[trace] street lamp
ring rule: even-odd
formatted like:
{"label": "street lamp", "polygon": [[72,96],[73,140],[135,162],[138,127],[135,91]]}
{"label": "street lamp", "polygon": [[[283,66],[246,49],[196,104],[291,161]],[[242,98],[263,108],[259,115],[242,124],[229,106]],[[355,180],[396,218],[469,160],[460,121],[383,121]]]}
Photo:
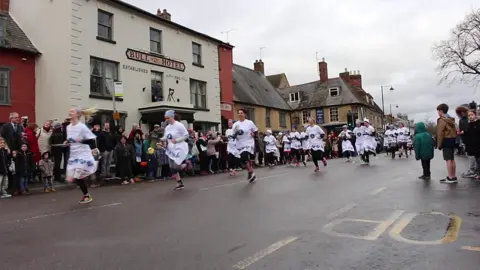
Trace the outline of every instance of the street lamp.
{"label": "street lamp", "polygon": [[382,122],[381,120],[382,125],[382,129],[385,130],[384,121],[385,116],[384,111],[384,87],[390,87],[389,91],[393,91],[394,89],[392,85],[382,85],[381,88],[382,107]]}

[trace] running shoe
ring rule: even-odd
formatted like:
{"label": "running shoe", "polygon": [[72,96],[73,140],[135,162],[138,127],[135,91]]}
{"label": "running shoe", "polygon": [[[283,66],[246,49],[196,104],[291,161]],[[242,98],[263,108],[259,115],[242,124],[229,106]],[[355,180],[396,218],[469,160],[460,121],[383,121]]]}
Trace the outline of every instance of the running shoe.
{"label": "running shoe", "polygon": [[87,204],[92,202],[93,200],[91,196],[92,195],[86,194],[88,195],[83,196],[82,200],[78,203],[83,204]]}
{"label": "running shoe", "polygon": [[5,193],[6,194],[2,194],[0,197],[0,199],[4,199],[12,197],[12,195]]}
{"label": "running shoe", "polygon": [[235,170],[231,170],[230,172],[230,176],[236,176],[237,175],[237,171]]}
{"label": "running shoe", "polygon": [[297,167],[299,167],[299,163],[297,161],[296,166]]}
{"label": "running shoe", "polygon": [[326,158],[324,158],[323,157],[322,162],[325,167],[327,166],[327,162]]}
{"label": "running shoe", "polygon": [[247,180],[250,182],[248,183],[252,183],[256,181],[256,176],[254,172],[250,172],[249,171],[248,176]]}
{"label": "running shoe", "polygon": [[186,187],[182,184],[178,183],[176,187],[175,186],[174,190],[182,190]]}
{"label": "running shoe", "polygon": [[307,164],[305,161],[304,162],[303,160],[303,164],[306,168]]}
{"label": "running shoe", "polygon": [[458,179],[456,177],[452,178],[448,178],[448,176],[445,182],[445,183],[450,184],[458,183]]}
{"label": "running shoe", "polygon": [[319,167],[316,167],[314,171],[314,173],[319,172]]}

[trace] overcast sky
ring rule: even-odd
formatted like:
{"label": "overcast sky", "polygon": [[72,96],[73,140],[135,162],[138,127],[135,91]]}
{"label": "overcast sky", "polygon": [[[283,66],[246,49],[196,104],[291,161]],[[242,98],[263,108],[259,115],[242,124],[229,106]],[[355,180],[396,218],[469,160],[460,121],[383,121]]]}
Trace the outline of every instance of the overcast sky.
{"label": "overcast sky", "polygon": [[377,103],[381,106],[380,86],[393,84],[394,92],[385,91],[385,113],[389,114],[389,104],[393,104],[393,113],[405,112],[417,121],[436,117],[435,107],[443,101],[452,107],[475,100],[480,101],[480,91],[466,85],[438,85],[439,77],[436,70],[436,63],[433,59],[431,49],[435,42],[448,37],[451,29],[473,8],[480,8],[479,0],[405,0],[401,1],[393,0],[260,0],[225,1],[221,0],[183,0],[169,1],[147,0],[126,0],[130,3],[155,13],[157,8],[166,9],[171,13],[173,21],[222,40],[226,41],[226,36],[220,32],[235,29],[229,35],[229,41],[234,47],[234,63],[253,68],[253,62],[260,57],[260,47],[266,47],[263,51],[266,75],[285,72],[291,85],[306,83],[318,79],[316,60],[317,51],[320,59],[325,56],[329,69],[329,77],[335,77],[346,68],[361,71],[364,89],[374,96]]}

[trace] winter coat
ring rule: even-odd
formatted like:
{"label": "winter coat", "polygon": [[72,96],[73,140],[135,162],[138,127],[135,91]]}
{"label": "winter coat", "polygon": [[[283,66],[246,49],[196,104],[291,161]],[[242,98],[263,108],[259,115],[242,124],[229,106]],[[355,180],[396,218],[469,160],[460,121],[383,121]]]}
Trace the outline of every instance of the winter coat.
{"label": "winter coat", "polygon": [[104,130],[99,133],[97,138],[98,148],[100,152],[108,151],[112,151],[115,147],[117,143],[117,139],[116,134],[112,131],[106,131]]}
{"label": "winter coat", "polygon": [[476,120],[474,121],[469,123],[469,126],[464,135],[464,140],[467,154],[470,156],[480,157],[480,120]]}
{"label": "winter coat", "polygon": [[415,124],[414,148],[416,160],[429,160],[433,159],[434,155],[434,151],[435,145],[433,140],[431,136],[427,131],[425,124],[423,122],[419,122]]}
{"label": "winter coat", "polygon": [[118,143],[114,150],[114,155],[115,163],[117,166],[129,164],[135,164],[136,160],[135,151],[132,145],[127,143],[126,144]]}
{"label": "winter coat", "polygon": [[[57,128],[53,130],[51,135],[49,139],[49,143],[51,147],[52,155],[57,156],[63,154],[65,147],[60,146],[58,146],[64,143],[64,136],[61,128]],[[52,146],[52,145],[56,145],[57,146]]]}
{"label": "winter coat", "polygon": [[5,148],[1,149],[0,150],[0,175],[7,175],[9,166],[10,166],[11,160],[10,154],[8,152]]}
{"label": "winter coat", "polygon": [[220,142],[221,138],[219,135],[217,138],[213,139],[213,138],[208,140],[207,145],[207,156],[212,156],[216,154],[216,147],[215,149],[216,144]]}
{"label": "winter coat", "polygon": [[27,127],[25,130],[25,134],[27,139],[28,147],[30,151],[33,155],[33,159],[35,163],[38,163],[40,161],[41,157],[38,141],[35,133],[34,132],[34,131]]}
{"label": "winter coat", "polygon": [[33,153],[29,151],[24,152],[22,151],[18,151],[16,156],[15,159],[15,164],[16,174],[23,177],[29,176],[30,174],[34,172],[34,164],[35,166],[34,160]]}
{"label": "winter coat", "polygon": [[438,118],[437,123],[437,147],[440,149],[445,148],[443,147],[454,148],[455,140],[455,139],[457,135],[456,131],[455,120],[454,118],[447,115],[447,117],[442,117]]}
{"label": "winter coat", "polygon": [[37,135],[39,148],[40,154],[42,154],[46,152],[50,152],[50,145],[49,141],[52,134],[52,129],[46,130],[42,127],[41,129],[40,127]]}
{"label": "winter coat", "polygon": [[150,132],[148,140],[149,140],[149,147],[154,148],[156,148],[156,145],[160,140],[163,136],[164,130],[164,128],[160,128],[158,131],[152,130],[154,131]]}
{"label": "winter coat", "polygon": [[41,173],[41,177],[43,178],[47,177],[51,177],[53,176],[53,172],[54,162],[49,159],[46,162],[43,158],[39,163],[39,168]]}

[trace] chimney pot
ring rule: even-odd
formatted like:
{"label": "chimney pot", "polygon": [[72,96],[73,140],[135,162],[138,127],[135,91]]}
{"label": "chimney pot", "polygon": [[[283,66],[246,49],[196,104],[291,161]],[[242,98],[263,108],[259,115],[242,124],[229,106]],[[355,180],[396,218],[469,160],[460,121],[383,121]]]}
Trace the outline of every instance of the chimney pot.
{"label": "chimney pot", "polygon": [[319,69],[320,82],[323,83],[327,82],[328,80],[328,66],[326,62],[325,63],[325,58],[322,58],[322,61],[318,63]]}
{"label": "chimney pot", "polygon": [[162,14],[161,9],[157,9],[157,16],[160,16]]}
{"label": "chimney pot", "polygon": [[254,71],[260,72],[260,73],[264,74],[264,65],[262,60],[260,59],[261,60],[256,60],[254,64]]}
{"label": "chimney pot", "polygon": [[345,72],[348,72],[348,70],[349,69],[345,68]]}

